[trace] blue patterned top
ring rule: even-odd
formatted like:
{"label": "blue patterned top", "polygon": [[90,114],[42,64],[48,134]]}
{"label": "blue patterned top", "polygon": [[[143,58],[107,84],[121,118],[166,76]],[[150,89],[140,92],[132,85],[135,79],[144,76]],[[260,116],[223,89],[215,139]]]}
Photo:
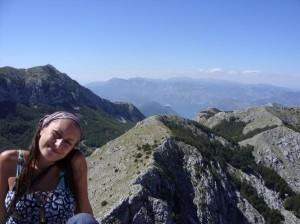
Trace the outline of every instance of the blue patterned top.
{"label": "blue patterned top", "polygon": [[[75,207],[75,201],[73,196],[69,190],[60,189],[56,189],[52,191],[42,192],[32,192],[28,193],[21,197],[19,201],[17,202],[15,211],[12,216],[10,216],[6,222],[6,224],[18,224],[39,223],[41,210],[39,206],[43,206],[45,213],[45,220],[47,224],[65,224],[69,218],[74,215]],[[11,201],[15,192],[13,191],[9,191],[6,196],[5,202],[6,208]],[[42,200],[42,205],[40,204]]]}
{"label": "blue patterned top", "polygon": [[[11,216],[6,220],[6,224],[17,224],[40,223],[41,212],[44,212],[45,223],[50,224],[65,224],[69,218],[73,216],[75,209],[76,205],[74,197],[69,188],[65,186],[65,177],[64,172],[60,171],[60,179],[58,184],[54,190],[50,191],[43,191],[29,192],[22,196],[16,204],[15,210]],[[15,193],[15,191],[8,191],[6,196],[5,203],[7,209],[12,200]],[[17,166],[17,172],[16,176],[19,176],[21,169],[23,156],[20,150],[19,154]]]}

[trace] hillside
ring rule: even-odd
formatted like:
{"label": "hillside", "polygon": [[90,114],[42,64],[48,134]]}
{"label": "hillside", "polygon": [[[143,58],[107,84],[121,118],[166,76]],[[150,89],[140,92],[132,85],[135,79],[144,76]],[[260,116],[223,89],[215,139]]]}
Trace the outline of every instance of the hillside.
{"label": "hillside", "polygon": [[151,117],[142,121],[123,135],[101,147],[88,157],[89,175],[89,193],[95,216],[104,223],[225,223],[299,223],[300,214],[293,203],[285,208],[285,202],[299,197],[280,176],[267,167],[256,163],[250,146],[241,146],[218,135],[210,129],[194,121],[168,115]]}
{"label": "hillside", "polygon": [[85,148],[100,146],[123,133],[144,117],[132,104],[118,103],[113,103],[96,95],[88,89],[80,85],[65,74],[60,72],[54,67],[49,65],[23,69],[17,69],[10,67],[4,67],[0,68],[0,150],[13,147],[27,147],[33,134],[34,126],[37,122],[44,114],[53,112],[57,110],[66,110],[77,114],[81,119],[82,124],[86,140],[82,142],[81,146]]}

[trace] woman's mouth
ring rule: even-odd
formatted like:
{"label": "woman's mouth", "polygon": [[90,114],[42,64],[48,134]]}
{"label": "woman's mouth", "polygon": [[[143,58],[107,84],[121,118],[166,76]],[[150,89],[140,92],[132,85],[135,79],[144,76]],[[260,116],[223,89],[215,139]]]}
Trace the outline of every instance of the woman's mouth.
{"label": "woman's mouth", "polygon": [[51,147],[49,147],[50,151],[51,151],[57,154],[62,154],[58,149]]}

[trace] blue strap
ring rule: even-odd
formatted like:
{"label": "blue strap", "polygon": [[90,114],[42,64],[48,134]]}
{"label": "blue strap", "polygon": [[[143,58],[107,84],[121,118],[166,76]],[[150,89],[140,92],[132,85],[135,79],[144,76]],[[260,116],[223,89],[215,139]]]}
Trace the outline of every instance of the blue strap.
{"label": "blue strap", "polygon": [[16,179],[13,185],[12,190],[13,191],[17,190],[16,189],[16,181],[19,177],[21,173],[23,167],[24,161],[24,155],[23,151],[19,149],[18,152],[17,164],[16,171]]}
{"label": "blue strap", "polygon": [[59,189],[65,190],[64,189],[66,188],[65,183],[65,175],[64,171],[60,171],[59,174],[59,181],[56,188]]}
{"label": "blue strap", "polygon": [[22,150],[18,150],[18,155],[17,164],[16,173],[16,177],[19,177],[21,173],[23,167],[24,161],[24,154]]}

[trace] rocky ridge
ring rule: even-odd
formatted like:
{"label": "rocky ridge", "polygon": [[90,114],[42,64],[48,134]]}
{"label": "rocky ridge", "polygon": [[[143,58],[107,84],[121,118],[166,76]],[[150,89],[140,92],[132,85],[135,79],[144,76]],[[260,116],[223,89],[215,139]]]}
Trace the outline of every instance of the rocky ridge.
{"label": "rocky ridge", "polygon": [[[264,185],[264,181],[260,175],[254,177],[241,170],[210,156],[211,147],[218,147],[223,150],[238,150],[237,146],[223,138],[216,135],[204,126],[200,126],[195,122],[174,116],[159,116],[148,118],[139,123],[128,132],[97,150],[88,158],[89,174],[89,192],[95,215],[103,223],[272,223],[272,221],[282,219],[284,223],[299,223],[299,219],[291,212],[284,209],[277,193],[273,192]],[[261,209],[257,210],[257,206],[238,186],[239,181],[245,181],[259,195],[270,215]],[[186,141],[176,138],[176,127],[183,128],[178,130],[186,131]],[[201,144],[197,147],[190,142],[188,136],[198,139]],[[238,183],[232,180],[238,178]]]}
{"label": "rocky ridge", "polygon": [[[230,123],[236,123],[240,122],[240,128],[242,136],[238,139],[241,145],[246,145],[248,144],[254,146],[253,154],[255,157],[257,163],[261,163],[273,169],[284,178],[293,190],[300,192],[300,178],[299,174],[300,166],[300,135],[299,131],[300,119],[300,108],[289,108],[278,105],[267,105],[230,112],[217,111],[214,113],[203,112],[199,113],[195,120],[208,127],[216,130],[226,121],[225,126]],[[226,135],[225,129],[219,133]]]}

